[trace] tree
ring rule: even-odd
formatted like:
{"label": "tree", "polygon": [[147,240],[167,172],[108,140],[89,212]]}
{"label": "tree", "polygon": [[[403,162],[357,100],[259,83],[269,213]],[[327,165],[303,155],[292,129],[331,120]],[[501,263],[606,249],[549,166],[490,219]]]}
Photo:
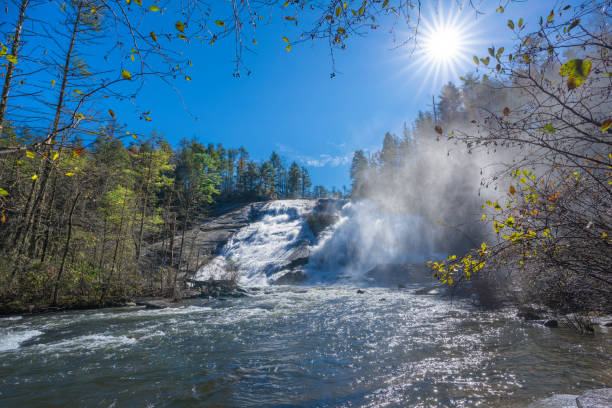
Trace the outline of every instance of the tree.
{"label": "tree", "polygon": [[300,177],[301,197],[305,198],[309,196],[310,194],[310,189],[312,185],[309,174],[308,169],[304,167],[301,167]]}
{"label": "tree", "polygon": [[366,193],[365,188],[367,180],[366,178],[369,166],[368,161],[363,151],[364,150],[359,150],[354,153],[351,165],[350,172],[350,177],[352,181],[351,192],[351,196],[355,198],[363,197]]}
{"label": "tree", "polygon": [[301,172],[300,168],[295,161],[291,165],[289,171],[287,186],[288,195],[293,198],[297,197],[301,189],[300,185],[301,177]]}
{"label": "tree", "polygon": [[[612,241],[608,235],[612,227],[612,205],[610,139],[612,120],[610,112],[609,52],[611,48],[608,22],[610,18],[609,2],[582,2],[572,7],[568,6],[541,17],[535,32],[527,32],[522,18],[517,23],[509,21],[508,26],[519,39],[512,52],[493,47],[489,49],[489,56],[475,59],[487,75],[496,76],[495,80],[483,77],[480,84],[469,84],[470,105],[479,107],[479,115],[473,119],[477,126],[474,131],[456,130],[451,138],[465,143],[469,149],[490,152],[500,149],[512,153],[513,160],[505,162],[483,185],[502,189],[506,194],[497,201],[487,201],[483,218],[489,222],[496,236],[463,257],[432,264],[437,277],[445,283],[454,284],[469,279],[477,272],[490,276],[499,271],[507,272],[523,288],[523,296],[554,307],[575,310],[612,310]],[[480,91],[494,95],[498,103],[473,96]]]}

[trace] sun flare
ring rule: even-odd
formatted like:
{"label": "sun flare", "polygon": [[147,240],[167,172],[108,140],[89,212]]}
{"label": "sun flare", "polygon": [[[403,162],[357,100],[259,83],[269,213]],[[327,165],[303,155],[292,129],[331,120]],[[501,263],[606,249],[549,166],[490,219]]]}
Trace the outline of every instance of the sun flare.
{"label": "sun flare", "polygon": [[419,24],[416,37],[416,47],[404,56],[410,61],[399,73],[421,78],[418,93],[423,92],[427,88],[433,89],[449,81],[457,82],[460,76],[464,75],[473,69],[474,65],[472,58],[487,40],[479,29],[479,23],[469,9],[463,9],[452,3],[446,3],[440,0],[437,7],[426,8],[423,12],[423,17]]}
{"label": "sun flare", "polygon": [[451,62],[460,54],[462,47],[462,39],[461,32],[454,27],[451,26],[439,27],[429,34],[425,40],[425,52],[431,56],[435,60],[442,62]]}

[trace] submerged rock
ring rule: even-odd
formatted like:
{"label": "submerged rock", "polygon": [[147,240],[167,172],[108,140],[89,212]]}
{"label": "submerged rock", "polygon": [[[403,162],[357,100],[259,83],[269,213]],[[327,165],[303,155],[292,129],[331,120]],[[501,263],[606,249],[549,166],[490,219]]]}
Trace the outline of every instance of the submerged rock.
{"label": "submerged rock", "polygon": [[137,301],[135,305],[144,306],[148,309],[163,309],[171,307],[177,307],[177,305],[165,300],[144,300],[140,301]]}
{"label": "submerged rock", "polygon": [[612,407],[612,388],[603,388],[601,389],[589,390],[585,392],[576,398],[576,403],[579,408],[608,408]]}
{"label": "submerged rock", "polygon": [[360,289],[359,289],[355,292],[358,294],[365,294],[365,291]]}

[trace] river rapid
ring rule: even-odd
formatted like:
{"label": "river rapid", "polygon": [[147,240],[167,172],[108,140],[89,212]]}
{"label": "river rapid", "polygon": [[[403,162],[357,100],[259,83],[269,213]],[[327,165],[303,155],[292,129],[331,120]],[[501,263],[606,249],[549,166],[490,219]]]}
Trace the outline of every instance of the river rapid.
{"label": "river rapid", "polygon": [[390,406],[395,407],[565,407],[561,395],[545,400],[555,394],[571,394],[612,384],[612,334],[604,331],[594,336],[580,336],[565,328],[553,329],[514,318],[514,310],[483,312],[462,301],[451,302],[432,295],[415,295],[413,289],[369,288],[357,295],[355,287],[286,286],[249,289],[251,297],[223,300],[199,300],[183,307],[159,310],[127,308],[0,319],[0,407],[204,407],[279,407],[283,406],[354,407]]}
{"label": "river rapid", "polygon": [[[203,279],[222,273],[229,259],[235,263],[249,296],[239,298],[190,300],[176,308],[154,310],[135,307],[0,318],[0,407],[447,407],[521,407],[544,408],[575,407],[575,395],[585,390],[612,386],[612,328],[602,328],[593,336],[581,336],[565,328],[553,329],[517,318],[515,309],[483,311],[465,300],[416,293],[425,283],[412,283],[401,289],[397,285],[385,287],[366,273],[378,264],[416,262],[435,256],[435,247],[427,236],[427,226],[418,218],[378,210],[369,203],[348,203],[341,208],[336,222],[315,238],[305,221],[316,205],[308,199],[267,203],[258,218],[232,236],[219,257],[197,274]],[[307,250],[310,262],[303,266],[309,280],[299,286],[274,286],[269,283]]]}

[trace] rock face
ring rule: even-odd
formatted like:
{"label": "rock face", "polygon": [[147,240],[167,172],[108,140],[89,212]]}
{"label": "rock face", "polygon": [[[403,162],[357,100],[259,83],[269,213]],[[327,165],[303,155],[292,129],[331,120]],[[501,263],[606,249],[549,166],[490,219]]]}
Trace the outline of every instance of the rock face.
{"label": "rock face", "polygon": [[254,203],[235,203],[218,207],[212,217],[199,219],[197,224],[185,233],[184,240],[181,234],[177,234],[172,240],[168,239],[151,245],[147,248],[141,259],[141,267],[154,270],[161,266],[170,264],[170,257],[177,265],[182,241],[184,242],[182,255],[181,272],[189,275],[195,273],[199,268],[212,260],[220,251],[234,233],[258,217],[259,212],[266,202],[258,202]]}
{"label": "rock face", "polygon": [[605,388],[601,389],[591,390],[585,392],[579,396],[576,400],[577,406],[580,408],[608,408],[612,407],[612,388]]}

